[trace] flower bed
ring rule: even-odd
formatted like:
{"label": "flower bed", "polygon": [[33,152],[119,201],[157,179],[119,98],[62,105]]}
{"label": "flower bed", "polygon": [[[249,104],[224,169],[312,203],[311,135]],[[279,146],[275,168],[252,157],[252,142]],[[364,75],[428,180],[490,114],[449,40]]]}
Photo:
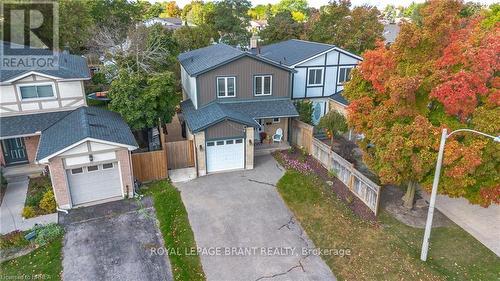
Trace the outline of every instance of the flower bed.
{"label": "flower bed", "polygon": [[377,221],[376,217],[370,209],[357,197],[349,189],[349,188],[333,175],[312,156],[308,155],[298,148],[293,148],[291,149],[274,152],[273,155],[281,165],[282,165],[287,169],[295,170],[303,174],[314,174],[324,181],[328,183],[336,194],[336,196],[344,202],[355,214],[364,219],[370,221]]}
{"label": "flower bed", "polygon": [[56,204],[54,194],[52,188],[50,179],[47,175],[43,177],[40,177],[31,179],[28,186],[28,190],[24,208],[22,214],[24,218],[30,218],[38,216],[57,212],[56,211]]}

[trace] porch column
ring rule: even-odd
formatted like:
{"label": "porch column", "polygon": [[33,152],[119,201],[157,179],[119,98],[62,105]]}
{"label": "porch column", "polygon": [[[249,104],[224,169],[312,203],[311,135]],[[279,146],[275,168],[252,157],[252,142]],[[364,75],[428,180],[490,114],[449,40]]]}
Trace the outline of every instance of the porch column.
{"label": "porch column", "polygon": [[246,135],[245,162],[245,169],[253,169],[254,165],[254,128],[252,127],[247,127],[246,130]]}

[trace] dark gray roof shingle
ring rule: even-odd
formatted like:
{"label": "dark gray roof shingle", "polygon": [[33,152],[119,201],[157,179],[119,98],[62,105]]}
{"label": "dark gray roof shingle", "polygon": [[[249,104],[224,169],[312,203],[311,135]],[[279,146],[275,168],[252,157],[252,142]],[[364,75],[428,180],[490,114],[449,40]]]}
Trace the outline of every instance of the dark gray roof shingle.
{"label": "dark gray roof shingle", "polygon": [[219,122],[226,119],[230,120],[251,126],[257,127],[258,125],[255,119],[261,118],[280,117],[296,117],[298,114],[291,100],[281,100],[223,103],[212,103],[196,110],[190,100],[186,100],[181,103],[184,118],[192,132],[198,132]]}
{"label": "dark gray roof shingle", "polygon": [[308,41],[299,40],[295,39],[284,41],[273,44],[262,46],[260,50],[260,56],[264,57],[273,61],[289,66],[293,65],[299,62],[321,53],[326,51],[335,47],[334,45]]}
{"label": "dark gray roof shingle", "polygon": [[[58,53],[58,61],[54,63],[55,68],[45,69],[36,68],[30,69],[25,68],[21,69],[7,68],[4,66],[0,67],[0,82],[6,81],[32,71],[51,76],[67,79],[71,78],[82,79],[90,79],[90,73],[85,58],[61,52]],[[0,41],[1,47],[3,50],[3,55],[7,58],[7,56],[17,56],[21,57],[26,56],[52,56],[54,51],[47,49],[23,48],[19,49],[8,48],[9,42],[4,41]]]}
{"label": "dark gray roof shingle", "polygon": [[86,138],[91,138],[116,143],[137,147],[137,143],[133,135],[128,126],[118,113],[95,107],[79,107],[42,132],[37,155],[37,161],[45,158],[73,144]]}
{"label": "dark gray roof shingle", "polygon": [[181,106],[184,118],[192,132],[198,132],[219,122],[225,120],[230,120],[250,126],[259,126],[253,119],[246,115],[242,114],[237,111],[232,110],[219,103],[212,103],[197,110],[194,107],[191,100],[186,100],[181,103]]}
{"label": "dark gray roof shingle", "polygon": [[349,101],[342,95],[343,91],[340,91],[330,96],[331,99],[346,106],[349,105]]}
{"label": "dark gray roof shingle", "polygon": [[189,74],[193,76],[208,69],[211,69],[220,65],[228,61],[235,59],[244,55],[244,52],[240,50],[225,44],[215,44],[206,47],[183,53],[178,56],[179,61],[186,71]]}
{"label": "dark gray roof shingle", "polygon": [[3,138],[18,136],[36,134],[34,133],[40,132],[49,127],[62,118],[72,112],[72,110],[68,111],[50,112],[44,113],[30,114],[26,115],[14,116],[0,117],[0,137]]}

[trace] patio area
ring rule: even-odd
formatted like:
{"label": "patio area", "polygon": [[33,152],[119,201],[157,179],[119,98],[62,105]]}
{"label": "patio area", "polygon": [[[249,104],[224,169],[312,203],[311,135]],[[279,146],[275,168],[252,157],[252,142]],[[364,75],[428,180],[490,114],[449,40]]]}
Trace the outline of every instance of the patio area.
{"label": "patio area", "polygon": [[289,143],[285,141],[283,141],[279,143],[278,142],[274,143],[258,143],[256,142],[254,146],[254,156],[259,156],[269,154],[275,151],[284,150],[288,149],[291,147]]}

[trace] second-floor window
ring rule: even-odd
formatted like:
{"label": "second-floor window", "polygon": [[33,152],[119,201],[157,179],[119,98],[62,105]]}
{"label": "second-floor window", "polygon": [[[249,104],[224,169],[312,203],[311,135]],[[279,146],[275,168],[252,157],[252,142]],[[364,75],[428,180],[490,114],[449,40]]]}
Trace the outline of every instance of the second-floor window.
{"label": "second-floor window", "polygon": [[342,84],[350,80],[350,73],[352,68],[348,67],[350,68],[344,67],[343,69],[342,66],[339,70],[339,79],[338,83],[341,84]]}
{"label": "second-floor window", "polygon": [[219,98],[230,97],[234,97],[236,93],[236,78],[234,77],[218,77],[217,80],[217,95]]}
{"label": "second-floor window", "polygon": [[323,68],[309,68],[308,73],[308,86],[321,86],[323,83]]}
{"label": "second-floor window", "polygon": [[28,86],[20,86],[19,88],[21,96],[22,99],[43,98],[53,97],[54,95],[53,89],[52,85],[32,85]]}
{"label": "second-floor window", "polygon": [[254,94],[257,96],[267,95],[271,95],[272,93],[272,76],[270,75],[263,75],[259,76],[255,76],[254,79]]}

